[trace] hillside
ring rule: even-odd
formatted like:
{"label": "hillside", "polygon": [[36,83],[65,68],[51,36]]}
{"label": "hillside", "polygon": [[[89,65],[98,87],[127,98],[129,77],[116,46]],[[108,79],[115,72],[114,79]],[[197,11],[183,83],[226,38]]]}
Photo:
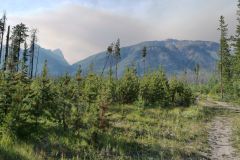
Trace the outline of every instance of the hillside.
{"label": "hillside", "polygon": [[[147,50],[146,64],[147,70],[155,70],[162,66],[168,74],[177,74],[182,72],[185,70],[192,70],[196,64],[199,64],[202,71],[206,71],[210,72],[215,70],[215,63],[217,59],[217,55],[219,44],[214,42],[202,41],[197,41],[177,40],[169,39],[164,41],[152,41],[144,42],[134,45],[121,48],[121,58],[119,64],[119,68],[118,73],[120,77],[122,75],[126,67],[134,65],[136,66],[138,74],[143,74],[143,64],[141,55],[142,49],[145,45],[148,49]],[[106,63],[107,58],[106,51],[101,52],[80,61],[70,66],[65,59],[61,50],[59,49],[53,50],[45,49],[40,46],[38,64],[37,71],[38,69],[38,75],[41,71],[45,58],[48,62],[48,66],[50,75],[54,76],[58,76],[68,72],[74,75],[79,65],[81,65],[84,73],[85,73],[89,70],[89,66],[92,64],[94,72],[101,73]],[[109,69],[109,60],[104,73],[106,74]]]}
{"label": "hillside", "polygon": [[[205,41],[198,41],[176,40],[170,39],[165,41],[154,41],[144,42],[131,46],[121,48],[121,59],[119,65],[119,75],[123,75],[122,74],[127,66],[135,65],[139,74],[143,74],[143,69],[141,53],[143,47],[146,46],[148,51],[148,54],[146,60],[146,65],[149,70],[154,70],[162,66],[168,74],[176,74],[185,70],[193,70],[194,66],[198,63],[202,69],[210,72],[215,69],[215,62],[216,62],[219,45],[218,43]],[[89,57],[76,63],[71,66],[71,73],[75,72],[79,64],[80,64],[85,72],[86,72],[91,64],[93,64],[94,71],[101,73],[106,62],[107,56],[105,51]],[[105,72],[109,71],[108,70],[109,64],[108,62]]]}

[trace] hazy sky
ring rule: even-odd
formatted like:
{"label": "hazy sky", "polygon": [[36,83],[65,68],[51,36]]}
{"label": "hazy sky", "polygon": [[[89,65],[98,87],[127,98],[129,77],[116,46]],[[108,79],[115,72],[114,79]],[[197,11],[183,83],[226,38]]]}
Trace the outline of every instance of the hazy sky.
{"label": "hazy sky", "polygon": [[170,38],[181,39],[218,41],[219,37],[218,29],[218,20],[220,15],[224,15],[229,26],[230,35],[234,33],[236,21],[236,6],[237,0],[0,0],[0,10],[6,10],[8,15],[8,23],[12,25],[22,22],[27,24],[30,28],[38,28],[39,32],[38,35],[39,43],[42,47],[52,49],[60,48],[63,52],[66,59],[71,63],[75,62],[105,49],[110,43],[120,37],[122,46],[129,45],[148,40],[161,40]]}

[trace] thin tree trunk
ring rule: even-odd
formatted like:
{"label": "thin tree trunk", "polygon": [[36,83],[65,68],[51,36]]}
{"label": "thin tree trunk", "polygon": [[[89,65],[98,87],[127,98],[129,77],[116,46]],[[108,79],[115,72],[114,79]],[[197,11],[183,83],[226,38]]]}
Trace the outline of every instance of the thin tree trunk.
{"label": "thin tree trunk", "polygon": [[10,31],[10,26],[8,26],[7,36],[6,39],[6,43],[5,54],[4,65],[3,69],[5,72],[6,68],[8,59],[9,45],[9,41]]}
{"label": "thin tree trunk", "polygon": [[220,81],[221,85],[221,99],[223,99],[223,56],[222,58],[223,54],[223,49],[221,45],[221,49],[220,53],[221,51],[220,56],[220,62],[221,60],[220,65],[220,79],[221,83]]}
{"label": "thin tree trunk", "polygon": [[35,39],[32,44],[31,55],[31,65],[30,74],[30,78],[33,78],[33,72],[34,62],[33,64],[34,60],[34,56],[35,46],[35,41],[34,43]]}
{"label": "thin tree trunk", "polygon": [[3,29],[1,34],[1,38],[0,51],[0,65],[2,61],[2,55],[3,45],[4,35],[5,29],[6,17],[4,12],[3,21]]}
{"label": "thin tree trunk", "polygon": [[143,61],[144,65],[144,74],[145,76],[145,71],[146,73],[145,68],[145,57]]}
{"label": "thin tree trunk", "polygon": [[118,56],[116,59],[116,79],[118,79]]}
{"label": "thin tree trunk", "polygon": [[110,76],[110,81],[112,78],[112,56],[110,54],[110,74],[109,72]]}
{"label": "thin tree trunk", "polygon": [[[19,65],[20,59],[21,43],[21,41],[19,41],[18,45],[17,58],[15,62],[16,64],[16,72],[18,72]],[[21,40],[21,35],[20,38]]]}
{"label": "thin tree trunk", "polygon": [[35,70],[35,79],[37,77],[38,65],[39,51],[40,47],[38,47],[38,51],[37,56]]}
{"label": "thin tree trunk", "polygon": [[65,132],[66,130],[66,116],[65,118],[66,107],[64,106],[63,118],[62,116],[63,120],[62,118],[63,122],[63,128]]}

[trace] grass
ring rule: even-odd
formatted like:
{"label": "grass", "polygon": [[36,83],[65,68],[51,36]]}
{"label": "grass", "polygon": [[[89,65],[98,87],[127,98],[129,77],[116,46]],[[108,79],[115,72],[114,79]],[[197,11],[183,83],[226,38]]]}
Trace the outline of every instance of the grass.
{"label": "grass", "polygon": [[233,140],[235,148],[240,152],[240,117],[239,115],[235,115],[233,118]]}
{"label": "grass", "polygon": [[49,159],[58,159],[62,158],[83,159],[175,159],[202,158],[201,152],[206,152],[208,147],[207,140],[207,133],[208,125],[206,125],[213,115],[212,111],[205,107],[197,106],[193,106],[186,108],[179,107],[171,108],[152,107],[148,108],[137,107],[137,105],[114,105],[110,107],[108,115],[109,123],[109,127],[104,131],[99,132],[97,136],[97,142],[89,142],[88,137],[89,130],[80,129],[79,133],[69,133],[53,127],[53,126],[42,129],[45,133],[42,137],[37,139],[15,140],[8,139],[7,136],[0,141],[0,159],[15,160],[20,160],[43,159],[47,157]]}

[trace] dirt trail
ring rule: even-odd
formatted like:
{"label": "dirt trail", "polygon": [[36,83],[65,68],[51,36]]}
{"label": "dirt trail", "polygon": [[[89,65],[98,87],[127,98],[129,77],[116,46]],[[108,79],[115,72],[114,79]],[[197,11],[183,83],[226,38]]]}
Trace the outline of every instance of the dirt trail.
{"label": "dirt trail", "polygon": [[[226,115],[221,115],[223,116],[218,116],[214,118],[211,124],[211,127],[209,131],[209,137],[208,142],[209,140],[210,149],[211,149],[209,154],[208,157],[213,160],[240,160],[240,158],[235,149],[233,148],[231,139],[232,135],[232,118]],[[228,109],[234,112],[238,113],[240,112],[240,108],[223,102],[219,102],[211,100],[207,100],[205,105],[209,107],[214,107],[222,109]]]}
{"label": "dirt trail", "polygon": [[212,123],[212,126],[209,132],[209,143],[211,148],[211,152],[209,156],[211,159],[222,160],[230,160],[239,159],[239,158],[236,153],[236,150],[232,147],[231,136],[232,132],[231,131],[231,118],[223,116],[219,116],[214,119]]}

